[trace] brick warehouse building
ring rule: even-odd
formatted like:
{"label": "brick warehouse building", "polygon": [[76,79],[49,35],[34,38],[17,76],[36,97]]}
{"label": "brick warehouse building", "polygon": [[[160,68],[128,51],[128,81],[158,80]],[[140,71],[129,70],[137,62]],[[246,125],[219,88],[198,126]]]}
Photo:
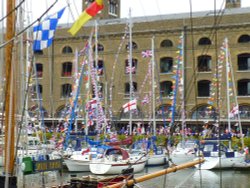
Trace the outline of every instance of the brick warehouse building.
{"label": "brick warehouse building", "polygon": [[[250,8],[240,8],[240,1],[227,1],[226,8],[220,11],[206,11],[186,13],[131,18],[133,24],[132,31],[133,48],[132,52],[133,64],[135,71],[132,76],[135,94],[140,97],[137,106],[138,112],[133,114],[133,122],[142,122],[146,124],[151,121],[152,113],[150,109],[150,104],[144,106],[140,102],[145,93],[151,91],[150,80],[145,81],[150,59],[141,57],[142,51],[151,49],[151,40],[154,36],[155,74],[156,86],[155,91],[156,99],[156,116],[157,126],[164,124],[164,118],[168,124],[171,117],[169,112],[172,101],[174,66],[181,34],[184,33],[184,87],[184,97],[187,126],[202,126],[206,120],[213,124],[215,120],[215,112],[219,113],[218,119],[223,125],[227,125],[226,72],[225,64],[221,70],[217,62],[224,39],[228,38],[230,56],[229,60],[232,64],[235,87],[243,129],[250,127],[250,36]],[[99,83],[104,107],[112,105],[112,122],[117,126],[128,124],[129,117],[128,113],[123,113],[122,106],[129,101],[129,88],[130,76],[125,72],[128,65],[128,35],[124,37],[128,29],[129,19],[120,18],[120,0],[105,1],[105,9],[97,17],[98,33],[98,65],[103,71],[99,76]],[[74,86],[74,66],[76,49],[81,50],[88,39],[95,26],[94,18],[86,24],[76,36],[72,37],[67,31],[71,25],[61,25],[57,31],[53,46],[35,54],[35,61],[38,74],[38,82],[41,95],[45,118],[45,124],[49,125],[62,119],[64,110],[68,107],[70,94]],[[175,120],[176,124],[181,124],[181,99],[178,93],[176,108]],[[28,104],[31,116],[35,115],[37,108],[37,100],[30,95]],[[215,88],[217,88],[215,96],[210,96],[214,81],[214,75],[221,71],[223,76]],[[83,102],[86,98],[86,80],[82,85],[80,94]],[[213,102],[212,108],[208,108],[212,98],[220,98],[220,102]],[[79,114],[80,124],[85,115],[82,110]],[[83,9],[88,5],[83,0]],[[237,121],[232,119],[232,126]],[[79,68],[81,62],[80,57],[78,62]]]}

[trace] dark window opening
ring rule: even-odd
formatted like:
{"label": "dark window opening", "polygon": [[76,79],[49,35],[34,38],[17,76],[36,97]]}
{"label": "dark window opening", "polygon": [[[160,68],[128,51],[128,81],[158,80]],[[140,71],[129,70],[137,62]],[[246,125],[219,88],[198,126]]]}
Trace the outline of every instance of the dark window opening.
{"label": "dark window opening", "polygon": [[173,42],[172,41],[167,39],[168,40],[163,40],[160,45],[160,47],[165,48],[172,47],[173,46]]}
{"label": "dark window opening", "polygon": [[161,96],[163,97],[167,97],[172,95],[173,89],[173,83],[170,81],[165,81],[160,83],[160,88]]}
{"label": "dark window opening", "polygon": [[238,43],[246,43],[250,42],[250,36],[248,35],[241,35],[238,40]]}
{"label": "dark window opening", "polygon": [[69,54],[73,53],[73,51],[71,47],[69,46],[65,46],[62,51],[63,54]]}
{"label": "dark window opening", "polygon": [[246,53],[247,54],[242,54],[238,55],[238,70],[250,70],[250,54]]}
{"label": "dark window opening", "polygon": [[200,45],[211,45],[211,40],[209,38],[205,37],[204,37],[200,39],[198,43]]}
{"label": "dark window opening", "polygon": [[238,96],[249,96],[250,94],[250,81],[249,79],[245,79],[243,80],[239,80],[238,83]]}
{"label": "dark window opening", "polygon": [[73,66],[71,62],[66,62],[62,64],[62,77],[71,77],[72,75],[72,66]]}
{"label": "dark window opening", "polygon": [[211,56],[203,55],[201,56],[199,56],[198,59],[198,71],[201,72],[207,72],[211,71]]}
{"label": "dark window opening", "polygon": [[198,83],[198,96],[201,97],[209,97],[210,95],[210,81],[204,80],[200,81]]}
{"label": "dark window opening", "polygon": [[72,88],[71,84],[63,84],[62,86],[62,90],[61,97],[65,98],[70,97],[72,92]]}
{"label": "dark window opening", "polygon": [[173,58],[169,57],[163,57],[165,58],[161,58],[160,61],[160,73],[168,73],[172,72],[173,66]]}

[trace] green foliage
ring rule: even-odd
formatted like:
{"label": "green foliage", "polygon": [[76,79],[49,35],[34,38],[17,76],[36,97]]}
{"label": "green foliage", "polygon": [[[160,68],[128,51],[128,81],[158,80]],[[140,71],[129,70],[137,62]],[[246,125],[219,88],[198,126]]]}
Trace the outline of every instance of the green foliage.
{"label": "green foliage", "polygon": [[122,141],[126,139],[126,135],[125,135],[121,134],[123,135],[118,135],[117,137],[119,141]]}

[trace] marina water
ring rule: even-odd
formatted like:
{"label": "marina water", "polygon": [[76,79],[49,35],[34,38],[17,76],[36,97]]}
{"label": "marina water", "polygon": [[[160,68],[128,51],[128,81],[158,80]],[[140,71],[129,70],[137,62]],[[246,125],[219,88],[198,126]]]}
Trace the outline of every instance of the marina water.
{"label": "marina water", "polygon": [[[165,175],[137,184],[138,187],[147,188],[250,188],[250,169],[240,170],[212,170],[214,171],[206,170],[199,170],[195,168],[190,168],[188,169],[180,170],[176,172]],[[50,187],[60,185],[61,183],[65,183],[69,182],[72,175],[79,177],[91,175],[91,172],[75,173],[69,172],[65,169],[61,175],[59,172],[47,172],[29,175],[26,175],[23,180],[21,172],[18,178],[18,188],[35,188]],[[162,167],[148,167],[143,171],[134,175],[137,177],[142,176],[146,174],[155,172],[165,169]]]}

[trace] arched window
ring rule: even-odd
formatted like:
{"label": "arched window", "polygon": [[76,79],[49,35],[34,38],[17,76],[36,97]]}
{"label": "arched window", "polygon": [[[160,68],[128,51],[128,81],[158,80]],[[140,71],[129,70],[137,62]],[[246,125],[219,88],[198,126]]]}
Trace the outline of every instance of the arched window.
{"label": "arched window", "polygon": [[[132,49],[137,49],[138,47],[137,43],[133,42],[132,43]],[[126,49],[129,50],[129,45],[130,47],[129,42],[126,46]]]}
{"label": "arched window", "polygon": [[73,67],[72,62],[64,62],[62,65],[62,77],[71,77],[72,75],[72,65]]}
{"label": "arched window", "polygon": [[[97,69],[97,74],[100,76],[104,75],[103,74],[104,68],[104,64],[103,60],[98,60]],[[95,61],[93,62],[94,64],[94,68],[96,66]]]}
{"label": "arched window", "polygon": [[[103,45],[98,43],[97,48],[98,52],[104,51],[104,46]],[[94,53],[96,49],[94,45],[93,49]]]}
{"label": "arched window", "polygon": [[201,72],[207,72],[211,71],[211,56],[206,55],[202,55],[198,57],[198,71]]}
{"label": "arched window", "polygon": [[137,65],[138,61],[137,59],[132,59],[132,67],[130,67],[130,63],[128,59],[126,59],[125,62],[125,74],[129,74],[131,70],[132,74],[136,74]]}
{"label": "arched window", "polygon": [[70,105],[67,106],[63,105],[64,106],[61,106],[57,109],[55,114],[54,117],[59,118],[64,118],[68,115],[70,114]]}
{"label": "arched window", "polygon": [[71,47],[69,46],[65,46],[62,51],[63,54],[69,54],[73,53],[73,51]]}
{"label": "arched window", "polygon": [[61,97],[63,98],[67,98],[71,96],[72,90],[72,85],[70,84],[63,84],[61,87]]}
{"label": "arched window", "polygon": [[245,70],[250,70],[250,55],[249,53],[245,53],[243,54],[239,54],[238,57],[238,70],[243,70],[247,71]]}
{"label": "arched window", "polygon": [[210,95],[210,83],[212,83],[208,80],[202,80],[198,82],[198,97],[209,97]]}
{"label": "arched window", "polygon": [[246,43],[250,42],[250,36],[246,34],[242,35],[241,35],[238,40],[238,43]]}
{"label": "arched window", "polygon": [[172,72],[173,66],[173,58],[171,57],[164,57],[160,59],[160,73],[168,73]]}
{"label": "arched window", "polygon": [[163,97],[167,97],[171,96],[173,89],[173,83],[170,81],[164,81],[160,83],[160,88],[161,96]]}
{"label": "arched window", "polygon": [[204,104],[206,105],[202,105],[198,107],[192,112],[191,117],[193,119],[214,119],[216,116],[216,112],[215,108],[210,106],[211,105]]}
{"label": "arched window", "polygon": [[160,45],[160,47],[165,48],[172,47],[173,46],[173,42],[171,40],[167,39],[165,40],[163,40]]}
{"label": "arched window", "polygon": [[43,64],[39,63],[36,63],[36,69],[37,77],[39,78],[43,77]]}
{"label": "arched window", "polygon": [[[129,97],[130,93],[130,83],[125,83],[125,97]],[[137,83],[135,82],[133,82],[133,86],[132,90],[133,92],[137,92]]]}
{"label": "arched window", "polygon": [[42,116],[46,118],[48,117],[48,113],[46,109],[43,107],[41,107],[40,109],[38,105],[35,105],[31,107],[28,109],[29,116],[32,117],[41,117],[39,116],[44,115]]}
{"label": "arched window", "polygon": [[239,80],[238,83],[238,96],[249,96],[250,94],[250,79],[241,79],[243,80]]}
{"label": "arched window", "polygon": [[200,45],[211,45],[211,40],[209,38],[205,37],[204,37],[200,39],[198,43]]}

